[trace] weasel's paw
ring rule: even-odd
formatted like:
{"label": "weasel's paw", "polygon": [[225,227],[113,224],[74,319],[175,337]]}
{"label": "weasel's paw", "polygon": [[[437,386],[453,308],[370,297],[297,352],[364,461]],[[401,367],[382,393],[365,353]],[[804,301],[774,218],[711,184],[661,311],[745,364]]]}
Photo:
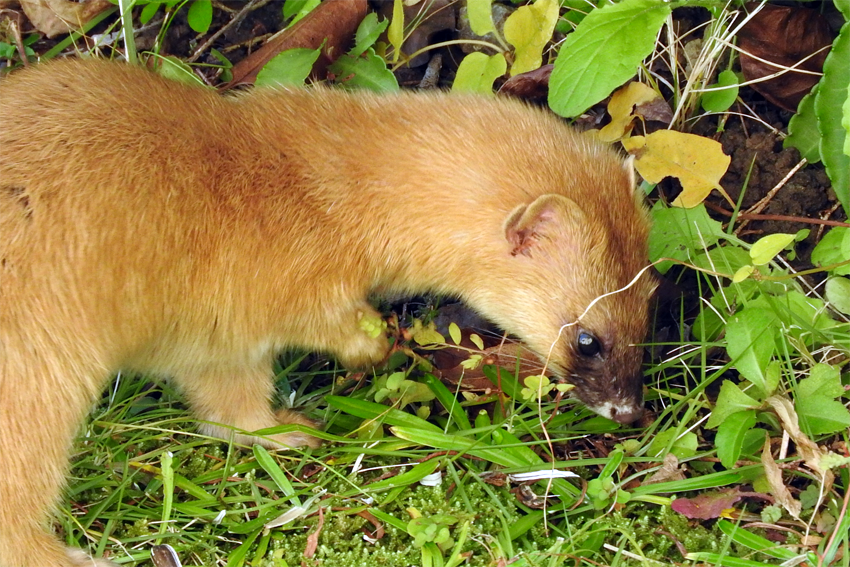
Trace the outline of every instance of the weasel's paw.
{"label": "weasel's paw", "polygon": [[75,567],[120,567],[115,563],[105,559],[97,559],[90,556],[81,549],[67,548],[66,550],[68,558],[70,562],[69,565]]}
{"label": "weasel's paw", "polygon": [[379,316],[367,313],[358,313],[358,330],[343,338],[343,342],[338,348],[334,349],[334,353],[339,361],[347,368],[370,368],[382,362],[388,355],[390,348],[386,333],[387,323]]}

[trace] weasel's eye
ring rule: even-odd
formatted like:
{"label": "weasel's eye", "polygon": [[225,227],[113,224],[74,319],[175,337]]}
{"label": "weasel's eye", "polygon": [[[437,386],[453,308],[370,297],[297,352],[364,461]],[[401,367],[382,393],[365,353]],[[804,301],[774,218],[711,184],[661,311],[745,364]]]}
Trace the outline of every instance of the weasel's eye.
{"label": "weasel's eye", "polygon": [[590,357],[594,356],[600,353],[601,349],[601,346],[597,338],[590,334],[582,331],[578,336],[578,340],[577,342],[579,351],[583,356]]}

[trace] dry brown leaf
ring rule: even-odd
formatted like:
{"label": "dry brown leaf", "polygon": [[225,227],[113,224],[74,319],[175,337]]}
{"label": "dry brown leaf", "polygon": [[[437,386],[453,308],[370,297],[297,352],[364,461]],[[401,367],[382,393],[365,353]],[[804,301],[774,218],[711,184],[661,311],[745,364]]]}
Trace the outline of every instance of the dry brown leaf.
{"label": "dry brown leaf", "polygon": [[19,0],[21,7],[33,26],[50,38],[75,30],[79,30],[92,18],[107,9],[114,7],[108,0],[85,0],[81,2],[73,2],[69,0]]}
{"label": "dry brown leaf", "polygon": [[504,82],[499,91],[500,94],[508,95],[526,100],[539,101],[545,100],[548,94],[549,80],[553,67],[553,64],[546,64],[534,70],[512,76]]}
{"label": "dry brown leaf", "polygon": [[636,107],[640,105],[661,98],[659,94],[649,86],[639,82],[632,82],[613,93],[607,107],[608,112],[611,117],[611,122],[598,131],[597,137],[600,141],[611,143],[621,139],[632,130]]}
{"label": "dry brown leaf", "polygon": [[680,468],[677,457],[672,453],[667,453],[659,470],[657,471],[642,483],[645,485],[671,481],[684,480],[685,476],[683,469]]}
{"label": "dry brown leaf", "polygon": [[224,90],[243,84],[253,84],[261,68],[277,54],[288,49],[299,48],[317,49],[322,45],[322,53],[313,68],[313,73],[320,77],[324,77],[326,67],[342,54],[350,43],[358,26],[367,13],[367,0],[325,0],[306,16],[291,27],[269,39],[264,45],[234,66],[232,70],[232,80],[220,88]]}
{"label": "dry brown leaf", "polygon": [[783,482],[781,470],[777,465],[771,454],[770,447],[770,439],[767,433],[765,435],[766,439],[762,453],[761,460],[770,489],[772,495],[776,498],[776,502],[780,504],[795,518],[799,519],[799,515],[801,511],[801,503],[793,498],[790,492]]}
{"label": "dry brown leaf", "polygon": [[835,476],[830,469],[822,467],[821,460],[827,453],[809,438],[800,430],[797,416],[792,403],[786,398],[778,396],[771,396],[765,401],[774,409],[781,421],[784,429],[794,442],[798,454],[803,460],[808,468],[821,477],[823,484],[823,492],[830,491]]}
{"label": "dry brown leaf", "polygon": [[719,182],[730,164],[731,158],[723,153],[721,144],[713,140],[699,136],[671,130],[660,130],[645,136],[635,136],[621,140],[624,148],[636,158],[635,167],[644,179],[651,183],[658,183],[666,177],[671,176],[678,178],[683,190],[673,203],[674,206],[689,208],[697,205],[703,201],[714,188],[726,195]]}
{"label": "dry brown leaf", "polygon": [[[772,75],[781,70],[776,65],[790,67],[833,42],[827,20],[815,10],[790,6],[779,6],[768,4],[750,19],[737,35],[740,51],[740,62],[744,78],[749,81]],[[802,73],[795,70],[766,81],[751,84],[752,88],[761,94],[769,101],[789,111],[795,111],[801,99],[819,81],[819,75]],[[820,73],[827,54],[826,49],[799,65],[798,69]],[[751,9],[757,4],[748,4]],[[774,63],[770,64],[758,59]]]}

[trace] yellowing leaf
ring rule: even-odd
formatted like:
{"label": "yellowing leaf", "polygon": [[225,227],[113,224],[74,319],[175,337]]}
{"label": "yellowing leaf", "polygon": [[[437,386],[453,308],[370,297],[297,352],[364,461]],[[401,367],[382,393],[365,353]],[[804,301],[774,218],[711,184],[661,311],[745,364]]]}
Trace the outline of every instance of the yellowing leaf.
{"label": "yellowing leaf", "polygon": [[403,35],[404,29],[404,8],[402,0],[394,0],[392,18],[387,31],[387,37],[390,43],[393,47],[393,62],[396,63],[399,59],[404,39]]}
{"label": "yellowing leaf", "polygon": [[448,328],[449,334],[452,340],[456,345],[460,344],[462,339],[462,335],[461,331],[459,327],[455,322],[451,322]]}
{"label": "yellowing leaf", "polygon": [[683,188],[681,193],[672,204],[678,207],[690,208],[700,204],[708,195],[713,188],[725,193],[718,182],[728,168],[731,158],[723,153],[721,143],[700,136],[669,130],[660,130],[646,136],[635,136],[622,140],[623,147],[636,157],[635,167],[644,179],[651,183],[657,183],[666,177],[671,176],[678,178]]}
{"label": "yellowing leaf", "polygon": [[755,266],[768,264],[778,253],[784,249],[795,240],[795,234],[789,234],[777,233],[765,236],[755,242],[750,250],[750,256]]}
{"label": "yellowing leaf", "polygon": [[492,19],[492,0],[467,0],[467,14],[470,26],[473,32],[478,36],[484,36],[489,33],[495,31]]}
{"label": "yellowing leaf", "polygon": [[511,76],[539,68],[542,63],[542,52],[547,43],[551,39],[558,16],[559,4],[557,0],[536,0],[534,4],[520,7],[505,21],[504,28],[505,39],[515,47],[515,59],[511,69]]}
{"label": "yellowing leaf", "polygon": [[746,265],[737,270],[732,279],[733,283],[739,283],[747,279],[753,272],[755,268],[751,265]]}
{"label": "yellowing leaf", "polygon": [[612,118],[611,122],[598,131],[598,139],[607,143],[616,141],[623,137],[626,133],[631,131],[635,107],[661,97],[659,94],[650,87],[642,83],[632,82],[626,86],[619,89],[613,94],[607,108],[608,112]]}
{"label": "yellowing leaf", "polygon": [[476,92],[482,94],[493,94],[492,86],[495,80],[506,73],[507,63],[501,52],[491,56],[478,52],[474,52],[467,55],[461,62],[457,70],[455,79],[452,86],[452,92]]}

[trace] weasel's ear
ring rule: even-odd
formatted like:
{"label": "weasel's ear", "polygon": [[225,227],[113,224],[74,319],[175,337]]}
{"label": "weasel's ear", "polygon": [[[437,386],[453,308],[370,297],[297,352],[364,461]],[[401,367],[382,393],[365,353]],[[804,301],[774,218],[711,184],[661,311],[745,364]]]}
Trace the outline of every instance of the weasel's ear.
{"label": "weasel's ear", "polygon": [[511,254],[515,256],[519,254],[531,256],[534,249],[540,246],[541,240],[555,240],[560,235],[575,234],[575,230],[585,219],[585,215],[576,202],[562,195],[548,194],[538,198],[530,204],[517,206],[507,217],[503,225],[505,237],[512,247]]}

